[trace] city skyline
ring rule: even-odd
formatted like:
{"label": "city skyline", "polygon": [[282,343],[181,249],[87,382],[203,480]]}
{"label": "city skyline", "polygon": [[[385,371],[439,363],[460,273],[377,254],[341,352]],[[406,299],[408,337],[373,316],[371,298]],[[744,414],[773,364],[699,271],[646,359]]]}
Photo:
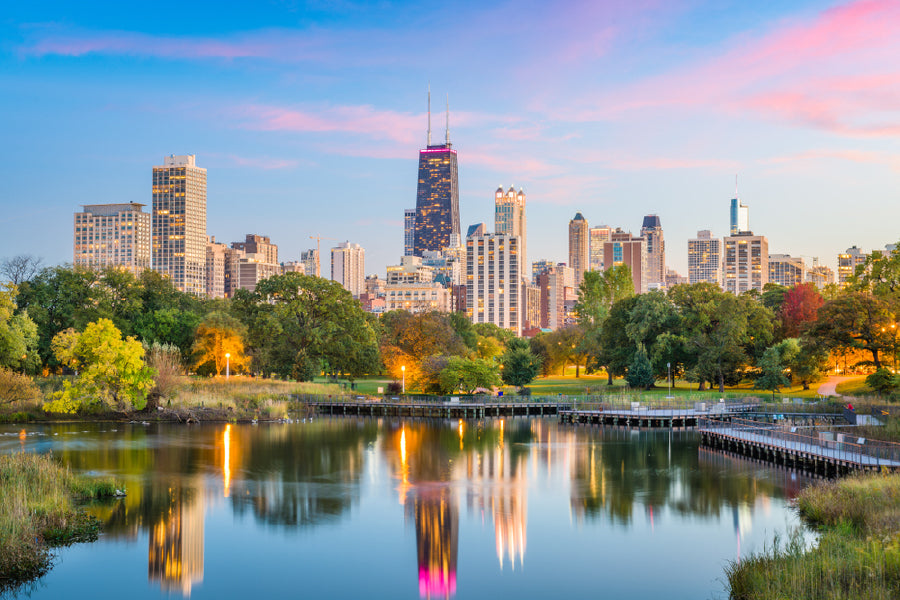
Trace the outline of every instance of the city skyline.
{"label": "city skyline", "polygon": [[[71,211],[80,204],[150,203],[148,166],[168,154],[194,154],[209,173],[207,233],[234,240],[251,230],[278,240],[284,261],[297,260],[313,235],[357,242],[367,249],[368,272],[380,273],[403,254],[401,210],[413,205],[417,153],[426,135],[426,83],[450,92],[455,146],[460,152],[460,227],[492,219],[491,193],[500,184],[524,189],[529,198],[529,257],[566,262],[566,223],[578,211],[589,221],[636,231],[644,214],[658,214],[666,227],[668,265],[687,275],[687,241],[703,228],[725,236],[734,174],[740,174],[740,199],[753,209],[752,231],[768,238],[771,252],[811,257],[836,270],[838,254],[855,245],[867,252],[897,241],[893,227],[898,160],[892,143],[900,132],[891,97],[899,85],[889,66],[899,43],[891,33],[900,22],[900,7],[890,1],[834,3],[799,2],[761,7],[609,2],[590,7],[534,6],[532,11],[513,10],[509,5],[461,4],[455,16],[434,8],[406,23],[404,6],[379,10],[367,7],[269,6],[253,13],[224,9],[199,30],[194,18],[180,24],[98,1],[91,12],[61,4],[9,7],[0,59],[4,67],[3,123],[9,139],[0,162],[9,185],[2,194],[7,244],[0,254],[35,253],[51,264],[71,261]],[[500,18],[537,44],[518,55],[498,46],[493,23]],[[424,24],[465,43],[449,54],[428,46],[417,31]],[[101,160],[108,171],[100,182],[89,173]],[[210,8],[202,2],[185,9],[197,16]]]}

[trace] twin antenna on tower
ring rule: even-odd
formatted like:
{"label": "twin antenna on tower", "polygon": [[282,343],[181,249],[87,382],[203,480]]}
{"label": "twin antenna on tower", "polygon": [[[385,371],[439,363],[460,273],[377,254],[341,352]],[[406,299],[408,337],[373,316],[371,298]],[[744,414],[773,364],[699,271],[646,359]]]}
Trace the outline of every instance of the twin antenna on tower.
{"label": "twin antenna on tower", "polygon": [[[431,137],[431,100],[430,83],[428,89],[428,118],[427,141],[427,146],[432,146]],[[447,94],[446,115],[446,145],[450,146],[449,127],[449,94]]]}

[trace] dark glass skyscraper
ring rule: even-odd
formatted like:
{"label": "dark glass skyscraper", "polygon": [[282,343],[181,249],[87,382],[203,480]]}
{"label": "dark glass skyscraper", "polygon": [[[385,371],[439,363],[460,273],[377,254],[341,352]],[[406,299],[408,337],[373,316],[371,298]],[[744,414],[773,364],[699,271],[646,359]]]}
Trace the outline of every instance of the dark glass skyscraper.
{"label": "dark glass skyscraper", "polygon": [[451,235],[460,236],[460,227],[458,197],[458,177],[457,152],[452,149],[449,137],[449,111],[445,145],[431,145],[430,102],[429,96],[429,114],[428,143],[426,149],[420,150],[419,156],[417,198],[415,220],[414,255],[421,257],[424,251],[440,251],[450,245]]}

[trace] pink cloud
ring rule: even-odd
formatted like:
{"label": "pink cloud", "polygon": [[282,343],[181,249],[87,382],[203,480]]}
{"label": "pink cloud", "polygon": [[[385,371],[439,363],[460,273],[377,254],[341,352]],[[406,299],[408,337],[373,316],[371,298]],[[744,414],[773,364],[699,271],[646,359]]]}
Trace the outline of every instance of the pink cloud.
{"label": "pink cloud", "polygon": [[787,164],[797,162],[814,161],[824,159],[840,160],[860,163],[891,166],[895,170],[900,170],[900,156],[891,153],[874,151],[867,151],[852,149],[841,149],[837,150],[823,149],[816,149],[794,154],[778,156],[769,159],[765,162],[777,164]]}
{"label": "pink cloud", "polygon": [[[884,67],[893,68],[900,53],[900,3],[895,0],[858,0],[821,12],[808,21],[783,22],[768,32],[754,37],[748,33],[731,41],[728,48],[716,58],[705,60],[635,83],[594,102],[594,107],[577,111],[575,120],[610,119],[629,111],[679,107],[686,109],[714,110],[745,115],[748,109],[765,118],[773,118],[849,136],[896,136],[899,132],[900,72],[883,72]],[[872,114],[878,114],[880,120],[872,121]]]}
{"label": "pink cloud", "polygon": [[316,133],[329,132],[338,132],[358,134],[368,138],[392,140],[407,145],[414,145],[416,140],[424,137],[425,115],[382,110],[367,105],[353,106],[331,106],[300,109],[261,105],[246,105],[229,111],[236,117],[239,126],[248,129],[267,131],[308,132]]}

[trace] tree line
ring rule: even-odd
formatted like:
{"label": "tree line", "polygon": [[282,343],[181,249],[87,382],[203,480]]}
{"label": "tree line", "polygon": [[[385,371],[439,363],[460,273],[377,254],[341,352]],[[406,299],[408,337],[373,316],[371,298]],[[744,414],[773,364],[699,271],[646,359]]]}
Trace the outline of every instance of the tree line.
{"label": "tree line", "polygon": [[79,380],[55,393],[53,407],[70,410],[89,396],[102,404],[140,408],[157,390],[162,367],[175,363],[196,374],[248,373],[304,381],[323,374],[347,379],[375,374],[406,383],[406,389],[428,393],[472,392],[504,384],[524,387],[536,377],[575,367],[577,372],[605,372],[609,383],[622,376],[632,388],[646,388],[675,376],[697,383],[699,389],[719,388],[752,378],[759,388],[774,391],[794,380],[807,387],[823,375],[830,357],[842,356],[847,363],[869,365],[877,372],[870,383],[881,392],[894,390],[900,293],[900,253],[873,253],[845,287],[829,286],[820,291],[810,283],[787,288],[771,284],[736,297],[709,283],[677,285],[666,292],[634,293],[630,270],[625,266],[585,274],[569,326],[524,340],[492,324],[473,324],[462,314],[390,312],[377,316],[365,313],[351,295],[336,282],[290,272],[260,282],[254,291],[238,290],[232,299],[206,299],[179,292],[168,279],[149,269],[137,275],[119,268],[93,269],[63,265],[44,267],[28,256],[0,261],[0,277],[7,282],[0,291],[0,403],[29,395],[27,376],[79,372]]}

